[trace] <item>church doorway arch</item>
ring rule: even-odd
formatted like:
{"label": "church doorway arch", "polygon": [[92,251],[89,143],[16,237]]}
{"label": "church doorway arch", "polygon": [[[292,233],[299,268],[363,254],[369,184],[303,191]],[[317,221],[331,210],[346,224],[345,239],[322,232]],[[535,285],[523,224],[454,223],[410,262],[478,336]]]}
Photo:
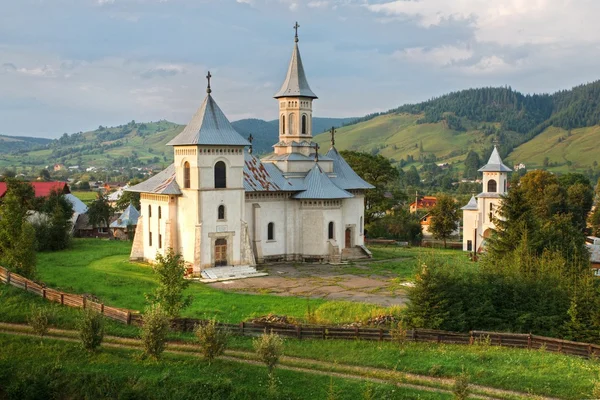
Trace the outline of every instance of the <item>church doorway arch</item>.
{"label": "church doorway arch", "polygon": [[221,238],[220,238],[215,241],[215,267],[228,265],[227,264],[227,239]]}

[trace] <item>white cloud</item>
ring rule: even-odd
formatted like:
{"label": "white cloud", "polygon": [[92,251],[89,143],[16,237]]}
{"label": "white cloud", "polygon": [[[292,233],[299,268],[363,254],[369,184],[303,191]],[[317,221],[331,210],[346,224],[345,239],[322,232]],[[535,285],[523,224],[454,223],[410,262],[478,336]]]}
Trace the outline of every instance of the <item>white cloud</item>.
{"label": "white cloud", "polygon": [[329,1],[310,1],[307,3],[307,7],[312,8],[326,8],[330,5]]}
{"label": "white cloud", "polygon": [[442,47],[429,48],[419,47],[409,48],[392,53],[392,57],[399,60],[417,63],[431,64],[437,66],[448,66],[457,63],[457,62],[470,59],[473,55],[473,51],[469,48],[465,46],[460,47],[454,46],[440,46]]}
{"label": "white cloud", "polygon": [[437,26],[448,20],[464,21],[474,28],[476,39],[480,42],[491,42],[510,46],[528,44],[571,43],[596,41],[600,34],[600,25],[595,21],[600,11],[600,2],[593,0],[496,0],[492,2],[487,0],[463,0],[459,1],[439,0],[408,1],[400,0],[376,4],[364,5],[372,12],[392,18],[413,18],[423,27]]}

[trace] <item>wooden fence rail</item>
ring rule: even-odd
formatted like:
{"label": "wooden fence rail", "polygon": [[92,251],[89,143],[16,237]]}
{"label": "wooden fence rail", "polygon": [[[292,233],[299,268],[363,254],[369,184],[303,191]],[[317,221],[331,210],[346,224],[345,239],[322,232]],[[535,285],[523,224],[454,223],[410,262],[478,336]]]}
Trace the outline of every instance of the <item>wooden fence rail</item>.
{"label": "wooden fence rail", "polygon": [[[543,349],[547,351],[588,358],[593,357],[600,357],[600,345],[577,342],[528,334],[505,333],[482,331],[471,331],[467,333],[460,333],[434,330],[417,329],[406,331],[403,341],[469,345],[490,345],[529,349]],[[300,339],[318,339],[322,340],[333,339],[385,341],[395,340],[393,333],[390,329],[376,328],[343,327],[314,325],[289,325],[242,322],[238,324],[218,323],[221,327],[226,328],[234,334],[249,336],[257,336],[266,331],[276,333],[283,336]],[[103,314],[107,318],[129,325],[142,325],[142,315],[137,311],[118,308],[95,302],[81,295],[75,295],[48,288],[44,285],[27,279],[0,266],[0,282],[19,288],[53,302],[76,308],[91,309]],[[203,319],[180,318],[171,320],[173,330],[191,332],[200,324],[207,323]]]}

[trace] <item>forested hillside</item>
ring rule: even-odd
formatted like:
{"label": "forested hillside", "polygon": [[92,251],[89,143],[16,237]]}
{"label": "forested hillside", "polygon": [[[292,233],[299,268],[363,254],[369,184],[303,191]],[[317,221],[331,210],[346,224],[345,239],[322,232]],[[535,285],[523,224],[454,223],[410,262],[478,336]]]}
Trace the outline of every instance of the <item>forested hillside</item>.
{"label": "forested hillside", "polygon": [[[597,130],[592,128],[600,123],[600,80],[552,94],[541,94],[525,95],[509,87],[470,89],[452,93],[417,104],[404,105],[384,113],[370,115],[358,120],[356,124],[339,129],[337,142],[341,149],[351,149],[383,154],[404,165],[440,161],[460,164],[470,149],[483,155],[488,153],[493,141],[498,141],[502,156],[516,162],[528,163],[532,167],[548,167],[561,170],[574,168],[585,169],[593,167],[595,154],[600,148],[600,141],[588,140]],[[562,150],[544,164],[544,157],[539,157],[540,143],[529,147],[537,149],[536,157],[530,158],[531,151],[514,151],[539,137],[553,136],[546,131],[559,128],[565,132],[562,139],[555,138],[543,144],[544,152],[549,152],[557,144],[565,140]],[[573,129],[580,129],[578,138],[587,137],[575,146],[569,146]],[[577,157],[583,142],[592,146],[585,158],[579,161]],[[328,142],[328,134],[315,139],[322,144]]]}
{"label": "forested hillside", "polygon": [[28,150],[36,148],[45,146],[52,141],[51,139],[28,137],[8,136],[0,135],[0,154],[4,154],[13,152],[21,150]]}

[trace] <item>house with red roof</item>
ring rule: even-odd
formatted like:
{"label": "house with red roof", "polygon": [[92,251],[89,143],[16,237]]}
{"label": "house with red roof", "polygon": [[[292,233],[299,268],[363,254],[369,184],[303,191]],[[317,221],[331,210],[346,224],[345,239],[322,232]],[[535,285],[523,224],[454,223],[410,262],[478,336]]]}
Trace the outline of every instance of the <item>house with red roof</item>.
{"label": "house with red roof", "polygon": [[[35,196],[36,198],[49,196],[53,191],[58,191],[64,194],[69,194],[70,190],[68,184],[65,182],[39,182],[28,182],[34,188]],[[7,190],[7,182],[0,182],[0,199],[6,194]]]}

